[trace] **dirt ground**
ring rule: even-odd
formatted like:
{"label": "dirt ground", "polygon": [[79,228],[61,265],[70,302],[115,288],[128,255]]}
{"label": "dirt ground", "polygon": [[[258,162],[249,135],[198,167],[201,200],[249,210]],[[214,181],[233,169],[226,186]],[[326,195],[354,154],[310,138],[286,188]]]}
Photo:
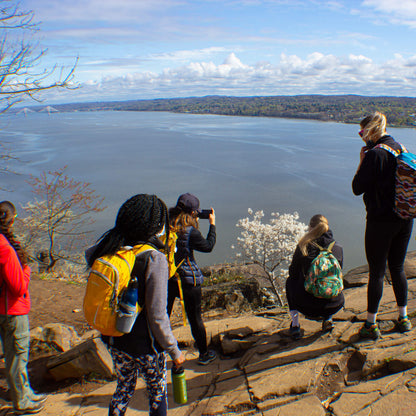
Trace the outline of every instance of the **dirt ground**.
{"label": "dirt ground", "polygon": [[[62,279],[55,278],[41,279],[33,272],[31,279],[29,290],[32,304],[29,316],[30,329],[43,326],[49,323],[59,323],[73,326],[79,335],[91,329],[85,321],[82,308],[86,282],[74,283],[68,282]],[[66,392],[77,393],[91,391],[101,386],[106,380],[87,378],[66,380],[58,383],[45,377],[46,371],[45,363],[52,354],[30,351],[28,370],[31,384],[36,392],[51,394]],[[0,359],[0,406],[10,399],[5,375],[4,360]],[[173,325],[181,320],[181,314],[174,308],[171,319]]]}
{"label": "dirt ground", "polygon": [[[60,323],[73,326],[80,335],[90,329],[87,324],[83,316],[82,305],[85,290],[85,286],[81,284],[67,283],[66,281],[58,279],[41,279],[33,273],[30,284],[29,289],[32,305],[29,317],[30,329],[43,326],[49,323]],[[65,392],[78,392],[92,390],[107,381],[103,380],[73,379],[58,383],[43,377],[45,373],[45,362],[51,354],[45,353],[34,353],[31,351],[28,368],[31,384],[35,391],[49,394]],[[0,403],[9,399],[7,384],[5,376],[4,363],[3,358],[0,362]]]}

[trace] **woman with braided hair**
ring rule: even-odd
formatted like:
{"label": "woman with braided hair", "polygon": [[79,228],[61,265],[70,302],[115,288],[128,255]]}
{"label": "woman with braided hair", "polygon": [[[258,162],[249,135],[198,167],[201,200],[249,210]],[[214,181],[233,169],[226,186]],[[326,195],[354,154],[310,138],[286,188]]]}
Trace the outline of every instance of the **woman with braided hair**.
{"label": "woman with braided hair", "polygon": [[31,271],[27,263],[27,255],[15,238],[13,232],[13,226],[16,215],[16,209],[10,201],[2,201],[0,205],[0,335],[5,358],[7,380],[14,408],[15,414],[21,415],[38,413],[43,409],[46,396],[35,394],[30,386],[27,370],[29,351],[29,321],[28,314],[30,310],[30,299],[28,289]]}
{"label": "woman with braided hair", "polygon": [[[185,361],[171,330],[167,309],[168,262],[165,255],[156,249],[138,254],[131,274],[139,279],[138,298],[144,300],[144,308],[138,316],[130,333],[117,337],[102,337],[108,345],[112,356],[117,379],[117,386],[109,405],[109,416],[123,416],[134,393],[138,374],[142,376],[146,383],[149,399],[149,416],[167,416],[167,371],[165,350],[170,356],[175,366],[179,367]],[[87,262],[91,267],[95,259],[108,254],[114,254],[125,246],[133,246],[144,243],[151,244],[164,229],[168,229],[168,217],[166,205],[155,195],[140,194],[132,197],[125,202],[118,211],[115,227],[105,233],[93,249],[91,254],[87,252]]]}

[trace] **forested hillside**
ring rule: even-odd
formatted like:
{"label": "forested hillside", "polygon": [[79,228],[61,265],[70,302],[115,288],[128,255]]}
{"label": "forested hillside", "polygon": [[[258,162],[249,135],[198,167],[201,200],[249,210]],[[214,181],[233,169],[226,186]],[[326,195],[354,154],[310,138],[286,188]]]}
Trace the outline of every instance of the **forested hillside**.
{"label": "forested hillside", "polygon": [[108,102],[82,103],[59,105],[53,106],[60,111],[96,111],[101,110],[136,111],[165,111],[185,113],[245,116],[280,117],[342,122],[347,123],[356,123],[364,116],[377,110],[386,114],[389,125],[398,126],[416,126],[416,98],[404,97],[368,97],[353,95],[330,96],[316,95],[300,95],[298,96],[242,97],[212,96],[168,99],[134,100],[119,102]]}

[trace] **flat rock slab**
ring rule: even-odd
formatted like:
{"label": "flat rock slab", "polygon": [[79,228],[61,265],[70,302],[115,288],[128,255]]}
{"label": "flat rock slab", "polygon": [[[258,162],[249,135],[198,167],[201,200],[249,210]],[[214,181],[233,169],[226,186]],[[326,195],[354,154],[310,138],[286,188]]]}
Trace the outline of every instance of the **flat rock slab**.
{"label": "flat rock slab", "polygon": [[342,350],[345,346],[329,336],[318,338],[312,344],[301,345],[293,344],[293,348],[288,348],[276,353],[266,356],[260,361],[257,356],[253,356],[248,363],[244,365],[244,369],[247,374],[254,374],[254,373],[279,366],[283,366],[289,364],[312,360],[317,357],[336,351]]}
{"label": "flat rock slab", "polygon": [[377,391],[372,392],[364,393],[353,393],[355,392],[342,393],[341,397],[330,405],[330,409],[335,416],[350,416],[354,415],[361,410],[375,402],[382,395]]}
{"label": "flat rock slab", "polygon": [[[208,344],[214,341],[219,342],[219,335],[230,332],[233,334],[240,332],[246,335],[254,334],[266,331],[268,332],[273,330],[277,323],[275,320],[256,316],[250,314],[250,315],[224,319],[208,321],[205,324]],[[189,325],[174,328],[173,332],[180,345],[188,347],[193,346],[194,342]]]}
{"label": "flat rock slab", "polygon": [[282,406],[278,408],[268,410],[263,412],[263,416],[325,416],[326,412],[324,408],[319,400],[316,396],[311,395],[306,397],[302,399]]}
{"label": "flat rock slab", "polygon": [[354,414],[354,416],[415,416],[416,412],[416,393],[410,391],[405,387],[402,388],[382,397],[378,400],[369,406]]}
{"label": "flat rock slab", "polygon": [[249,389],[253,396],[254,400],[258,401],[262,401],[268,398],[272,397],[304,393],[309,392],[315,385],[327,361],[325,358],[320,358],[302,363],[296,363],[270,369],[265,371],[257,372],[247,376]]}

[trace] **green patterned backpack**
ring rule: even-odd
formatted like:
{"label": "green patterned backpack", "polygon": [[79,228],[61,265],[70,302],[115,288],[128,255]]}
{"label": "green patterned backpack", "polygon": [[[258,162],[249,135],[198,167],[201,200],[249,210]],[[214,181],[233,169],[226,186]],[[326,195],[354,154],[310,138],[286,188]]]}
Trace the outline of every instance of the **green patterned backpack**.
{"label": "green patterned backpack", "polygon": [[307,292],[318,298],[330,299],[340,294],[343,289],[343,284],[342,271],[339,262],[332,253],[332,249],[336,241],[333,241],[327,248],[323,248],[314,242],[314,245],[319,248],[320,252],[312,262],[305,277],[304,287]]}

